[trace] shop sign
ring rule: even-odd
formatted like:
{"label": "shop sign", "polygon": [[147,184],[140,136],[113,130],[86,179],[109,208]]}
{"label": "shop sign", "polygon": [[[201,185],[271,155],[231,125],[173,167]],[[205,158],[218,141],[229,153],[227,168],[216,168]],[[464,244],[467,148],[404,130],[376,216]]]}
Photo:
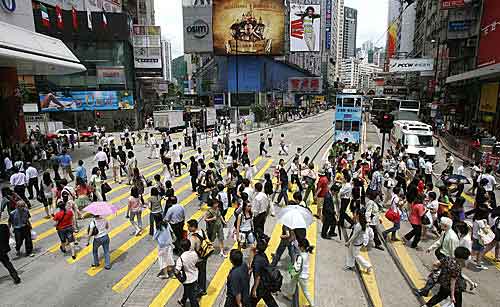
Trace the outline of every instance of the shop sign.
{"label": "shop sign", "polygon": [[470,29],[471,25],[471,20],[464,20],[460,21],[453,21],[449,22],[448,30],[451,32],[455,32],[466,31]]}
{"label": "shop sign", "polygon": [[126,80],[124,67],[98,67],[100,66],[96,67],[97,73],[97,84],[125,84]]}
{"label": "shop sign", "polygon": [[458,8],[464,7],[465,5],[465,0],[442,0],[441,3],[441,9],[444,10]]}
{"label": "shop sign", "polygon": [[185,53],[207,53],[213,51],[212,14],[212,9],[211,5],[199,5],[195,6],[189,5],[191,6],[183,6],[184,50]]}
{"label": "shop sign", "polygon": [[496,113],[498,99],[499,87],[499,83],[487,83],[482,86],[481,93],[480,105],[479,109],[481,112]]}
{"label": "shop sign", "polygon": [[307,93],[312,92],[317,93],[322,91],[322,78],[318,77],[294,77],[288,79],[288,88],[290,92],[302,92]]}
{"label": "shop sign", "polygon": [[498,43],[500,40],[500,1],[496,0],[484,0],[483,15],[481,21],[481,29],[479,45],[477,65],[479,67],[483,67],[500,63],[500,48],[498,48]]}
{"label": "shop sign", "polygon": [[393,73],[398,72],[412,72],[429,71],[433,70],[434,59],[390,59],[389,72]]}
{"label": "shop sign", "polygon": [[56,92],[40,93],[39,98],[40,108],[41,112],[53,112],[74,111],[117,110],[134,109],[134,98],[132,94],[127,91],[70,91],[68,92]]}

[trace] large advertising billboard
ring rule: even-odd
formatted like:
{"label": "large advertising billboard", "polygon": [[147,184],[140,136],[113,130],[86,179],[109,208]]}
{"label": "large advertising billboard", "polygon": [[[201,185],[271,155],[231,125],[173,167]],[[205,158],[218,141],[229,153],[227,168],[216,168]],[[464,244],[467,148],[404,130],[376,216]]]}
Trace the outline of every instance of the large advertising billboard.
{"label": "large advertising billboard", "polygon": [[215,55],[281,55],[284,53],[285,11],[283,0],[213,0],[213,42]]}
{"label": "large advertising billboard", "polygon": [[479,44],[478,58],[477,67],[482,67],[500,63],[500,50],[499,46],[500,38],[500,1],[496,0],[485,0],[484,2],[483,15],[481,21],[481,32]]}
{"label": "large advertising billboard", "polygon": [[[212,7],[209,0],[208,5],[192,6],[183,6],[184,49],[184,53],[196,53],[213,52],[213,43],[212,20]],[[182,3],[186,5],[186,2]]]}
{"label": "large advertising billboard", "polygon": [[39,93],[40,108],[41,112],[81,111],[118,110],[134,109],[134,98],[132,94],[126,91],[71,91],[69,92],[59,92]]}
{"label": "large advertising billboard", "polygon": [[161,39],[161,30],[160,26],[140,25],[133,25],[133,38],[134,60],[134,64],[135,68],[148,69],[162,69]]}
{"label": "large advertising billboard", "polygon": [[320,21],[321,13],[321,5],[316,5],[291,4],[290,9],[290,51],[295,52],[299,52],[303,51],[307,52],[316,51],[320,51],[321,35],[321,19]]}

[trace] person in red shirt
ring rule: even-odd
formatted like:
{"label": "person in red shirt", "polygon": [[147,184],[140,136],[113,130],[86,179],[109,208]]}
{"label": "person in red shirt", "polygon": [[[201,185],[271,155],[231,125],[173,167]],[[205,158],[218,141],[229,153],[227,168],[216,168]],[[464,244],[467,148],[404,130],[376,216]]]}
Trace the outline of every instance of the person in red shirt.
{"label": "person in red shirt", "polygon": [[53,219],[55,223],[54,224],[61,242],[60,249],[63,253],[67,253],[66,247],[69,246],[71,251],[71,255],[73,259],[76,259],[75,249],[74,244],[75,240],[74,237],[73,216],[74,214],[72,210],[66,208],[66,204],[62,201],[60,201],[56,204],[59,211],[55,214]]}
{"label": "person in red shirt", "polygon": [[320,170],[318,173],[319,177],[317,184],[315,197],[317,206],[317,216],[321,221],[323,217],[322,214],[322,209],[324,202],[325,197],[328,192],[329,188],[329,182],[324,170]]}
{"label": "person in red shirt", "polygon": [[420,194],[418,194],[415,200],[412,204],[409,219],[410,223],[412,227],[412,230],[406,234],[403,238],[404,241],[407,242],[413,238],[414,238],[411,244],[411,248],[417,248],[419,242],[421,238],[422,228],[422,217],[425,213],[425,209],[423,203],[423,196]]}

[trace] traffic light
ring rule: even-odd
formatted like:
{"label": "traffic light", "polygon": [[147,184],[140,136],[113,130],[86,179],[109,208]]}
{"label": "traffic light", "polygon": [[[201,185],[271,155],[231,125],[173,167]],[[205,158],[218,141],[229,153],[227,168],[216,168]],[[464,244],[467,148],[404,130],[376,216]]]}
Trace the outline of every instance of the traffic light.
{"label": "traffic light", "polygon": [[383,133],[389,133],[392,129],[394,126],[394,117],[392,114],[386,113],[384,114],[383,114],[381,123],[380,124],[380,131]]}

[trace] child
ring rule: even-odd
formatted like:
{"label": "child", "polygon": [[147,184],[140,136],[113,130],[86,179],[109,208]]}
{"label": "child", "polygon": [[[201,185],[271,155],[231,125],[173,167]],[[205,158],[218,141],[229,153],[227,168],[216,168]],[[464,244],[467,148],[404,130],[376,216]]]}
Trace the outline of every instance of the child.
{"label": "child", "polygon": [[309,271],[309,254],[312,254],[314,247],[310,245],[309,241],[305,238],[298,241],[298,245],[300,253],[296,255],[293,267],[288,270],[291,276],[291,291],[283,296],[291,301],[293,296],[296,291],[297,286],[299,285],[303,292],[310,306],[314,306],[314,301],[310,294],[308,289]]}

